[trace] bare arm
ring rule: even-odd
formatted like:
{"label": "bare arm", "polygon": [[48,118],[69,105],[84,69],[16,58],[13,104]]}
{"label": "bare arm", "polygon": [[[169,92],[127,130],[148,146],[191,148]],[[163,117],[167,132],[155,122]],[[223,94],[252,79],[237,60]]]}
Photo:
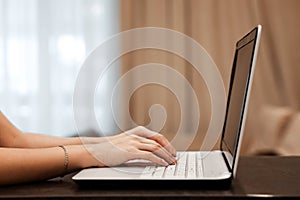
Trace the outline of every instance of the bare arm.
{"label": "bare arm", "polygon": [[[80,138],[58,138],[47,136],[31,134],[24,134],[10,123],[0,111],[0,157],[1,161],[0,170],[0,185],[19,183],[32,181],[43,180],[51,178],[80,169],[95,166],[99,167],[108,166],[113,166],[118,165],[133,159],[146,159],[156,164],[165,166],[176,162],[174,155],[176,154],[175,150],[166,139],[162,135],[149,130],[143,127],[138,127],[115,136],[99,138],[85,138],[85,145],[82,146]],[[64,145],[67,150],[69,157],[69,162],[67,173],[64,169],[65,158],[65,153],[59,145]]]}
{"label": "bare arm", "polygon": [[0,157],[1,161],[0,170],[0,185],[4,185],[34,181],[43,180],[63,175],[83,168],[92,167],[116,166],[133,159],[145,159],[162,166],[166,166],[175,162],[176,162],[175,158],[166,150],[153,140],[138,136],[134,134],[123,133],[115,137],[110,138],[109,141],[100,144],[74,145],[65,146],[68,153],[69,161],[67,171],[65,171],[65,163],[66,159],[64,150],[60,147],[40,148],[0,148]]}
{"label": "bare arm", "polygon": [[[65,155],[63,149],[59,147],[54,147],[50,148],[32,149],[10,148],[0,148],[0,157],[1,161],[0,172],[1,177],[0,180],[0,185],[4,185],[18,183],[33,181],[44,180],[55,177],[63,175],[66,173],[64,167],[65,159]],[[96,160],[86,151],[84,147],[79,145],[73,146],[66,146],[69,156],[68,173],[79,169],[89,167],[98,164]]]}

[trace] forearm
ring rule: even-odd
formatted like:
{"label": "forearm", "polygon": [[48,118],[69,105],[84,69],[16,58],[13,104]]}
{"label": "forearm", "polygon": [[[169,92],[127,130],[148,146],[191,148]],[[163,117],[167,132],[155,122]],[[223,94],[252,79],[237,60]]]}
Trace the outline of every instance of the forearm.
{"label": "forearm", "polygon": [[75,145],[73,146],[66,146],[67,151],[69,156],[69,162],[67,172],[65,172],[64,164],[65,162],[65,154],[62,148],[58,147],[35,149],[7,148],[0,148],[0,157],[1,161],[0,170],[0,185],[12,184],[33,181],[44,180],[55,177],[83,168],[89,167],[93,165],[94,158],[90,155],[82,145]]}
{"label": "forearm", "polygon": [[34,148],[40,148],[55,147],[61,145],[76,145],[84,143],[86,144],[97,143],[101,143],[106,140],[105,138],[97,137],[98,138],[84,137],[64,138],[60,138],[51,136],[47,136],[38,134],[24,133],[17,128],[0,112],[0,147]]}
{"label": "forearm", "polygon": [[15,147],[28,148],[39,148],[56,147],[62,145],[77,145],[82,144],[81,140],[79,137],[67,138],[61,138],[52,136],[48,136],[39,134],[25,133],[23,133],[15,143]]}
{"label": "forearm", "polygon": [[61,138],[52,136],[48,136],[39,134],[26,133],[22,133],[15,141],[12,145],[12,147],[27,148],[41,148],[54,147],[62,145],[75,145],[88,144],[101,143],[106,140],[104,137],[79,137]]}

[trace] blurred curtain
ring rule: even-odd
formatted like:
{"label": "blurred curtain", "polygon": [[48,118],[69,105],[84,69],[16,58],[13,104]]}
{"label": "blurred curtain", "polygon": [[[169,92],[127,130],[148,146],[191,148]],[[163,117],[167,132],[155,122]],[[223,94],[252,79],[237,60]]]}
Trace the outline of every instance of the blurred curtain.
{"label": "blurred curtain", "polygon": [[[272,152],[284,154],[293,154],[300,153],[300,149],[296,147],[298,142],[290,138],[299,138],[299,118],[297,114],[300,106],[300,90],[298,89],[300,73],[300,51],[299,47],[300,39],[299,13],[300,1],[296,0],[228,0],[224,1],[218,0],[122,0],[121,5],[121,30],[144,27],[162,27],[172,29],[183,33],[193,38],[205,48],[214,60],[220,71],[227,91],[236,41],[258,24],[262,24],[263,31],[257,66],[255,74],[242,150],[244,154],[267,152]],[[145,63],[161,63],[172,67],[177,70],[187,78],[197,92],[197,96],[200,103],[201,119],[197,138],[189,149],[199,149],[199,144],[203,139],[203,134],[207,129],[210,118],[210,97],[202,78],[198,75],[190,64],[183,59],[167,52],[151,49],[145,49],[132,52],[122,57],[123,73],[124,73],[136,66]],[[180,122],[180,110],[175,96],[165,88],[155,85],[146,85],[135,92],[131,99],[129,107],[132,117],[138,124],[145,125],[149,123],[148,109],[153,104],[160,104],[164,106],[168,114],[167,122],[161,132],[172,140]],[[187,95],[184,106],[189,106],[189,99]],[[189,125],[185,126],[187,133]],[[194,108],[190,108],[191,113]]]}
{"label": "blurred curtain", "polygon": [[[119,31],[119,2],[115,0],[43,0],[0,0],[0,110],[21,129],[26,132],[38,132],[51,135],[62,136],[75,133],[76,129],[73,116],[72,98],[77,74],[85,57],[107,37]],[[84,129],[94,129],[95,124],[92,124],[87,115]],[[99,113],[101,119],[105,118],[106,108],[102,106]],[[85,104],[85,97],[83,93],[81,100]],[[91,73],[89,78],[97,78]],[[104,97],[98,105],[103,105]],[[106,121],[108,127],[110,122]],[[108,80],[105,84],[110,84]]]}

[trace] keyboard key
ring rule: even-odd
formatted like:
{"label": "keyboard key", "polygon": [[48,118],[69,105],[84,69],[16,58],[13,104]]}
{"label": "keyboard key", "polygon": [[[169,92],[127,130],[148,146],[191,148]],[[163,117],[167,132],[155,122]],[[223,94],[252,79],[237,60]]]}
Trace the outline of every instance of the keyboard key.
{"label": "keyboard key", "polygon": [[154,172],[153,175],[153,177],[159,178],[163,177],[163,175],[165,171],[166,168],[164,167],[157,167]]}
{"label": "keyboard key", "polygon": [[193,152],[192,152],[188,154],[188,158],[186,159],[188,159],[187,170],[187,178],[196,178],[196,154]]}
{"label": "keyboard key", "polygon": [[152,166],[154,165],[150,166],[145,167],[145,168],[141,175],[142,178],[152,177],[153,173],[156,168],[156,166]]}
{"label": "keyboard key", "polygon": [[141,176],[142,177],[149,178],[183,178],[187,177],[188,178],[192,178],[203,177],[203,157],[200,153],[201,152],[177,152],[177,164],[175,165],[170,165],[166,167],[156,166],[147,166],[144,170]]}
{"label": "keyboard key", "polygon": [[174,165],[170,165],[166,167],[164,175],[165,178],[173,178],[175,173],[175,170],[176,166]]}
{"label": "keyboard key", "polygon": [[184,178],[186,174],[187,157],[187,154],[182,152],[180,152],[180,153],[177,157],[177,162],[175,172],[175,176],[178,177]]}
{"label": "keyboard key", "polygon": [[203,168],[203,160],[202,156],[200,152],[199,151],[196,155],[197,170],[197,177],[204,177]]}

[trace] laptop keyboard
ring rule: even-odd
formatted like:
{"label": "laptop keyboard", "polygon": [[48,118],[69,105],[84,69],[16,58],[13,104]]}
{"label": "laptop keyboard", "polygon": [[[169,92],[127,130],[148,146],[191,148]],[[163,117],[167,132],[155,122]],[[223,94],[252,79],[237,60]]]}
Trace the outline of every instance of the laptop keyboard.
{"label": "laptop keyboard", "polygon": [[200,152],[178,152],[177,155],[177,164],[175,165],[170,165],[166,167],[158,166],[147,166],[144,170],[141,176],[142,178],[144,177],[163,178],[196,178],[203,177],[203,161],[202,163],[203,158],[201,157]]}

